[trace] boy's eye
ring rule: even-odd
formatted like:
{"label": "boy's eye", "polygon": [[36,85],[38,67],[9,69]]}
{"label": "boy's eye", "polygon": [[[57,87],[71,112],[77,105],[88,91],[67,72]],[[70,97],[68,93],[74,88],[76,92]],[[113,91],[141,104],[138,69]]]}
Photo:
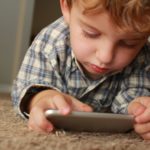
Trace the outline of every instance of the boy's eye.
{"label": "boy's eye", "polygon": [[98,33],[94,33],[86,31],[83,30],[83,33],[84,37],[89,38],[93,38],[94,39],[99,37],[101,35]]}
{"label": "boy's eye", "polygon": [[133,42],[120,41],[120,45],[127,47],[132,48],[136,47],[138,43],[136,42],[137,43]]}

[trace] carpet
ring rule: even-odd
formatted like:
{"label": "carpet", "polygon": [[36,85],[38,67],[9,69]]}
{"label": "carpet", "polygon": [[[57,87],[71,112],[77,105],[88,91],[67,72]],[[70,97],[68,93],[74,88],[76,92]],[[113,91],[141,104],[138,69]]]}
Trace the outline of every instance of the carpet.
{"label": "carpet", "polygon": [[142,140],[134,131],[132,131],[128,133],[121,134],[105,133],[99,133],[75,132],[57,131],[48,135],[36,133],[35,131],[29,131],[27,127],[27,121],[23,119],[15,113],[12,104],[10,97],[5,95],[0,95],[0,150],[7,150],[5,149],[14,150],[136,150],[150,150],[150,142]]}

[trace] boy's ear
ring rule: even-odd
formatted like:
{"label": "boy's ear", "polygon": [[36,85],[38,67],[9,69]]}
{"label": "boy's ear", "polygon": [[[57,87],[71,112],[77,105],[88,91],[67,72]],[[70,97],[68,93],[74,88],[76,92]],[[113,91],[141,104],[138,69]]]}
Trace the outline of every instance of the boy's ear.
{"label": "boy's ear", "polygon": [[70,9],[67,4],[66,0],[60,0],[60,5],[62,13],[66,22],[69,24],[70,16]]}

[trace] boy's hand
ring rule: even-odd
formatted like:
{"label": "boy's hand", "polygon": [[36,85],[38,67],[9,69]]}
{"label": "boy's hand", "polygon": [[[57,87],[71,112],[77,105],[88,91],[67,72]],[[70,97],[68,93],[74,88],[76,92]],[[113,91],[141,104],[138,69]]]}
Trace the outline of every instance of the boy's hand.
{"label": "boy's hand", "polygon": [[54,90],[46,90],[39,93],[32,99],[29,109],[30,115],[29,119],[28,124],[29,129],[32,129],[41,132],[45,132],[49,133],[49,132],[53,131],[54,128],[52,124],[46,119],[45,114],[45,110],[50,109],[56,109],[60,110],[60,114],[61,112],[64,116],[65,115],[69,114],[72,110],[77,111],[85,111],[89,112],[93,109],[89,106],[83,103],[71,96],[63,93],[58,92]]}
{"label": "boy's hand", "polygon": [[134,100],[129,104],[128,109],[128,113],[134,115],[135,117],[135,123],[134,128],[136,133],[137,132],[143,139],[148,140],[150,140],[150,97],[138,97],[138,98]]}

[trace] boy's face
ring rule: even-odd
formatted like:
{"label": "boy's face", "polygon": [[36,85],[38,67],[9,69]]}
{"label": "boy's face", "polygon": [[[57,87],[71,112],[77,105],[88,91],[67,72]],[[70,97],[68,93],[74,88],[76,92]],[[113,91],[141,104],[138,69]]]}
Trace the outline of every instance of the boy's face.
{"label": "boy's face", "polygon": [[110,73],[119,71],[126,67],[126,66],[130,64],[137,55],[142,47],[146,43],[147,38],[140,35],[132,31],[125,31],[121,30],[112,22],[111,18],[107,12],[99,13],[101,14],[88,15],[84,15],[79,7],[74,3],[70,11],[66,9],[62,10],[66,20],[70,27],[70,31],[71,45],[75,56],[77,60],[86,74],[93,79],[97,79],[103,75]]}

